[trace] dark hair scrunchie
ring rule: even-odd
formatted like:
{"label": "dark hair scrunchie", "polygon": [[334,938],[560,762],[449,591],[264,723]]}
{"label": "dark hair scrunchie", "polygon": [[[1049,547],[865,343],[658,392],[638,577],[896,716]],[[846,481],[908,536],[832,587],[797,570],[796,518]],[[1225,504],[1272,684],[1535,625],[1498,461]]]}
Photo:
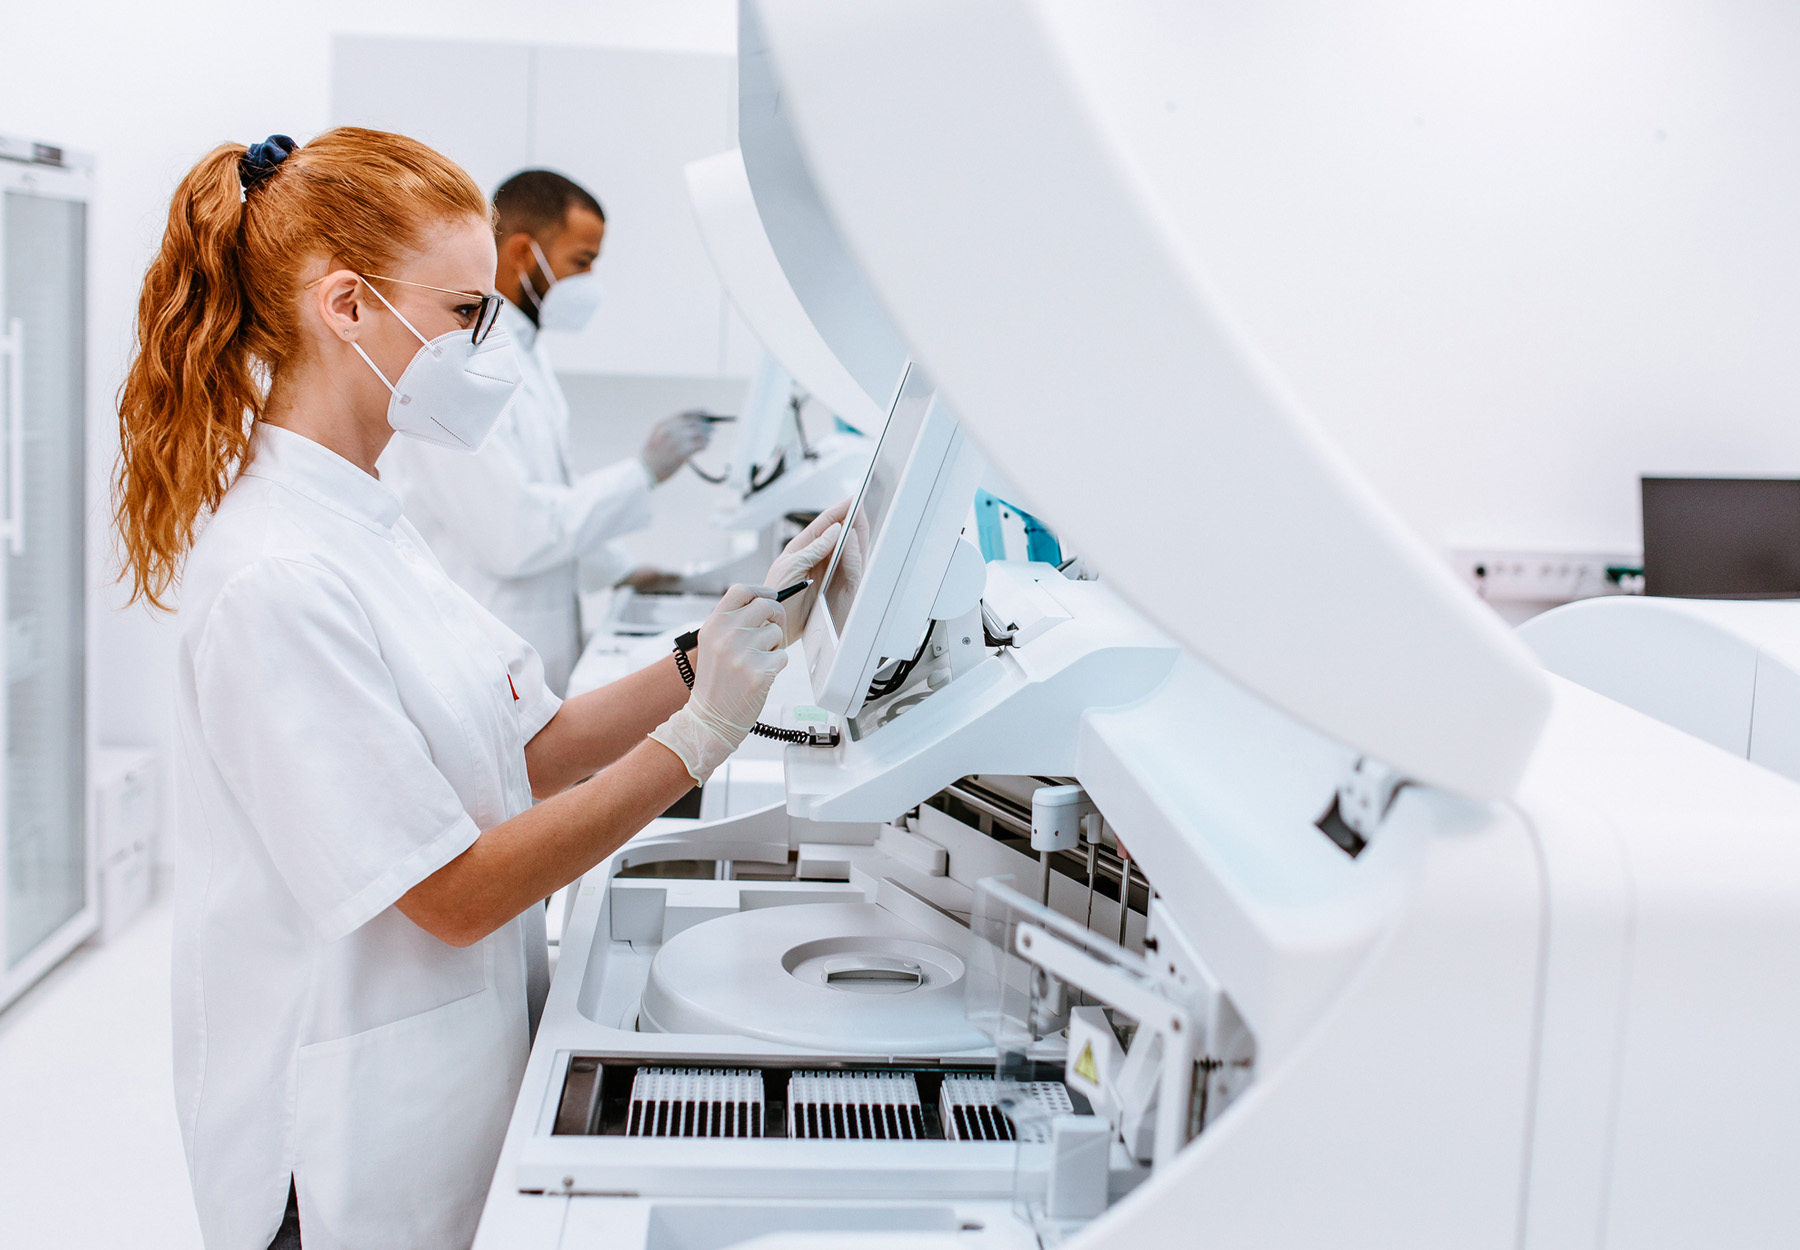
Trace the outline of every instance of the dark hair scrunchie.
{"label": "dark hair scrunchie", "polygon": [[241,185],[246,193],[257,188],[269,179],[287,158],[298,146],[291,137],[275,133],[262,142],[250,146],[237,162]]}

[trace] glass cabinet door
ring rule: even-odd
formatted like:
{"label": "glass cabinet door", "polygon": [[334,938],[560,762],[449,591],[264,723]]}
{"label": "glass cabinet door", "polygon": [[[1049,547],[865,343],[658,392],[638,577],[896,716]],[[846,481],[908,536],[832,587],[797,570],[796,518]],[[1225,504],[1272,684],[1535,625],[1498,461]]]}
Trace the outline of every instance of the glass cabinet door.
{"label": "glass cabinet door", "polygon": [[16,536],[0,546],[4,572],[5,741],[4,870],[4,957],[0,978],[86,908],[88,879],[85,790],[84,432],[85,428],[85,204],[8,189],[0,206],[0,336],[12,336],[5,367],[18,373],[0,380],[22,404],[4,414],[19,427],[3,433],[8,480],[0,485]]}

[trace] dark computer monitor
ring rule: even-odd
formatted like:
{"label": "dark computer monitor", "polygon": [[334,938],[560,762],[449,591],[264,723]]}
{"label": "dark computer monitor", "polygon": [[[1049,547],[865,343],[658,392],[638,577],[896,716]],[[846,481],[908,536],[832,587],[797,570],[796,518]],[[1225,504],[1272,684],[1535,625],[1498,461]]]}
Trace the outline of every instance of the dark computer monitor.
{"label": "dark computer monitor", "polygon": [[1645,592],[1656,596],[1739,599],[1800,598],[1800,479],[1641,477]]}

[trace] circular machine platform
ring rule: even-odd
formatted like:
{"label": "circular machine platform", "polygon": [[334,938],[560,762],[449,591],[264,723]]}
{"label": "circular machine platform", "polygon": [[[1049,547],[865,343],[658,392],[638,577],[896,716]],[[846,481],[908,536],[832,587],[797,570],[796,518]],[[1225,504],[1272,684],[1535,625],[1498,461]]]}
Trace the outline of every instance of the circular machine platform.
{"label": "circular machine platform", "polygon": [[991,1043],[967,1023],[963,1011],[964,963],[956,953],[876,904],[797,904],[739,912],[693,926],[667,942],[653,960],[638,1022],[645,1032],[743,1035],[812,1049],[886,1055],[939,1055],[983,1048]]}

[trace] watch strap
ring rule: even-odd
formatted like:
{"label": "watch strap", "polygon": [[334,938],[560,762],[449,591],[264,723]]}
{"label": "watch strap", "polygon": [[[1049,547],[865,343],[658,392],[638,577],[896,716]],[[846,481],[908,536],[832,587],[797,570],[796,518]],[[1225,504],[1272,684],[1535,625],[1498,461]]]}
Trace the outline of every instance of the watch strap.
{"label": "watch strap", "polygon": [[689,631],[675,638],[674,653],[678,671],[688,689],[693,689],[695,684],[695,675],[688,653],[698,647],[698,631]]}

